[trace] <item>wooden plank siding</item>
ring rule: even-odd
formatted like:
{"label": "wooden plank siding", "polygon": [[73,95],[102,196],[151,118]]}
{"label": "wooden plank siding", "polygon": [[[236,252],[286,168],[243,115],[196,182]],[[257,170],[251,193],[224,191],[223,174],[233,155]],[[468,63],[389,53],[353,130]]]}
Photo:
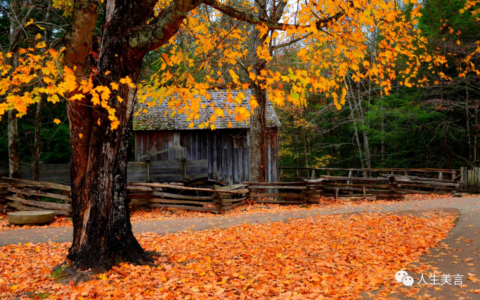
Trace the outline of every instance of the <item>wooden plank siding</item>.
{"label": "wooden plank siding", "polygon": [[[157,151],[177,146],[187,147],[187,160],[196,161],[188,165],[187,172],[189,178],[203,175],[229,185],[241,183],[249,180],[249,144],[248,129],[236,129],[220,130],[212,130],[157,131],[135,131],[135,157],[148,154],[148,150]],[[183,164],[161,165],[155,165],[154,161],[174,161],[182,159],[185,155],[183,150],[172,150],[167,153],[162,153],[151,157],[152,164],[150,170],[150,177],[152,181],[160,182],[171,181],[183,181]],[[68,164],[40,164],[40,181],[70,184],[70,172]],[[277,131],[270,129],[267,141],[268,148],[267,153],[268,160],[266,169],[269,182],[278,182],[278,148]],[[146,178],[146,163],[129,162],[127,174],[129,182],[144,182]],[[28,165],[22,165],[22,178],[32,180],[32,167]],[[2,165],[0,169],[0,176],[8,177],[8,166]],[[202,163],[202,168],[196,165]],[[204,162],[208,165],[203,168]],[[196,170],[199,174],[193,174]]]}
{"label": "wooden plank siding", "polygon": [[[208,177],[228,185],[238,184],[249,180],[248,170],[249,152],[249,142],[248,129],[218,129],[216,130],[188,130],[166,131],[135,131],[135,157],[148,154],[148,149],[155,151],[181,146],[187,149],[187,160],[204,160],[208,161]],[[276,128],[269,129],[267,140],[267,164],[266,168],[268,181],[273,182],[277,181],[278,175],[278,153],[277,132]],[[151,158],[152,161],[171,160],[178,160],[183,158],[182,151],[176,150],[172,150],[167,153],[160,154]]]}

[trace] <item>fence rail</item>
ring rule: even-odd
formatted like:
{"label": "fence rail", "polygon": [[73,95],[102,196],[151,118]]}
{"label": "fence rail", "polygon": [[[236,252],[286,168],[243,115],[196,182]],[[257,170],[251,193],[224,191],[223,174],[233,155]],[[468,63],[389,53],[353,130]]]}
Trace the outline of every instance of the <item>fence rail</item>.
{"label": "fence rail", "polygon": [[[245,204],[249,190],[243,185],[239,185],[227,187],[214,186],[214,189],[204,188],[195,188],[172,184],[150,183],[129,183],[127,186],[127,195],[131,210],[135,210],[143,208],[166,207],[202,211],[208,211],[216,213],[222,212]],[[72,211],[70,186],[60,184],[7,178],[3,177],[0,183],[0,212],[5,212],[15,210],[27,211],[30,210],[52,210],[58,215],[71,215]],[[202,193],[211,195],[193,195]]]}
{"label": "fence rail", "polygon": [[[281,182],[289,179],[296,180],[304,178],[314,178],[324,173],[323,175],[331,175],[334,173],[341,174],[345,174],[348,172],[349,177],[356,175],[353,173],[359,173],[363,175],[363,177],[371,177],[372,175],[384,172],[390,172],[390,175],[400,175],[408,176],[413,173],[428,174],[430,177],[436,173],[436,178],[443,180],[445,174],[451,181],[457,180],[461,174],[462,169],[444,169],[422,168],[381,168],[383,169],[361,168],[357,169],[353,168],[323,168],[301,167],[279,167],[280,172],[279,177]],[[290,170],[293,174],[288,174]]]}
{"label": "fence rail", "polygon": [[[127,183],[127,194],[131,210],[146,208],[176,208],[217,213],[221,213],[246,204],[248,199],[261,203],[270,203],[294,205],[319,203],[322,196],[332,197],[336,199],[364,199],[368,200],[383,199],[400,199],[406,194],[437,193],[456,193],[469,188],[480,181],[480,169],[470,171],[462,168],[457,177],[457,171],[452,173],[453,179],[432,178],[413,175],[401,175],[381,174],[377,177],[353,177],[354,173],[349,171],[349,176],[320,175],[317,179],[315,173],[310,177],[291,182],[244,182],[244,184],[224,187],[214,185],[213,188],[187,187],[180,184],[172,184],[139,182]],[[72,211],[70,186],[56,183],[40,182],[7,178],[1,178],[0,185],[0,211],[19,210],[51,210],[60,215],[71,215]],[[389,169],[375,170],[381,173]]]}

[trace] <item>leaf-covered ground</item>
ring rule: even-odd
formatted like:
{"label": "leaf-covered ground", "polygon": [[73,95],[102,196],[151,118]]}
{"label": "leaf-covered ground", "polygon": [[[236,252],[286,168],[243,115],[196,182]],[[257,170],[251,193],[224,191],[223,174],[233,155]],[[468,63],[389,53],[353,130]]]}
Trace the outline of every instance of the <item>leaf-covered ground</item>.
{"label": "leaf-covered ground", "polygon": [[[368,205],[371,201],[343,201],[326,198],[322,198],[320,204],[306,205],[294,205],[256,204],[241,206],[229,211],[221,215],[230,217],[239,216],[244,214],[259,213],[267,213],[293,211],[298,211],[323,208],[334,208],[347,205],[353,206],[358,205]],[[207,212],[189,211],[181,209],[171,208],[157,209],[159,208],[148,211],[139,210],[132,212],[131,219],[132,223],[138,222],[155,220],[178,219],[191,218],[218,217],[218,215]],[[73,227],[72,222],[70,218],[66,216],[56,216],[53,222],[48,225],[38,226],[15,226],[9,223],[7,219],[7,215],[0,213],[0,232],[4,230],[19,229],[28,229],[46,227]],[[449,194],[440,195],[436,194],[414,194],[412,195],[407,195],[403,201],[426,200],[449,198],[453,197]],[[376,201],[376,203],[394,203],[397,201],[385,201]]]}
{"label": "leaf-covered ground", "polygon": [[323,216],[315,218],[257,225],[244,225],[222,230],[212,230],[162,235],[144,234],[138,236],[142,246],[148,250],[162,252],[154,267],[123,264],[104,274],[99,274],[97,279],[75,285],[58,283],[50,276],[52,268],[64,260],[70,243],[13,245],[0,248],[0,295],[9,299],[22,296],[58,299],[271,299],[359,299],[361,293],[383,287],[382,291],[389,292],[400,287],[393,278],[396,272],[415,261],[430,248],[445,238],[454,225],[455,215],[443,213],[429,214],[426,218],[391,214],[365,213],[361,214]]}

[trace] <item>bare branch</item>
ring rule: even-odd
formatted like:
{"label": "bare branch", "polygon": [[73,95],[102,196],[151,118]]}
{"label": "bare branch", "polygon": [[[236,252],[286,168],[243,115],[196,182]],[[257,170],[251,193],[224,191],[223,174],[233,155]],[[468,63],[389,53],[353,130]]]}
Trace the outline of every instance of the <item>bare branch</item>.
{"label": "bare branch", "polygon": [[272,51],[276,50],[289,46],[306,38],[312,34],[310,33],[303,36],[292,40],[288,42],[283,43],[272,47]]}

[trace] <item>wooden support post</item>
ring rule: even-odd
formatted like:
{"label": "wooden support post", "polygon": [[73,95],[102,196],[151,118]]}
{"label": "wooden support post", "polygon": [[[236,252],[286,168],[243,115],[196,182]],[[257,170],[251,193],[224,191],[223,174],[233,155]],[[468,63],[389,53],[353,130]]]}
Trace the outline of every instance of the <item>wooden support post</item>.
{"label": "wooden support post", "polygon": [[406,170],[404,173],[405,176],[408,176],[408,172]]}
{"label": "wooden support post", "polygon": [[315,169],[313,169],[312,172],[311,179],[316,179]]}
{"label": "wooden support post", "polygon": [[296,175],[297,179],[301,178],[301,176],[298,169],[296,169]]}
{"label": "wooden support post", "polygon": [[443,173],[441,172],[439,172],[438,180],[439,178],[439,180],[443,180]]}
{"label": "wooden support post", "polygon": [[[348,178],[352,177],[352,170],[350,170],[349,173],[348,177],[350,177]],[[349,195],[352,196],[353,194],[353,192],[351,191],[349,191]],[[350,184],[352,182],[348,181],[347,180],[347,184]]]}
{"label": "wooden support post", "polygon": [[147,160],[146,158],[147,170],[147,177],[146,182],[150,182],[150,151],[148,151]]}
{"label": "wooden support post", "polygon": [[327,172],[327,176],[330,176],[330,170],[328,168]]}
{"label": "wooden support post", "polygon": [[186,181],[187,181],[187,159],[185,158],[183,158],[183,180]]}
{"label": "wooden support post", "polygon": [[280,182],[283,182],[283,169],[280,169],[280,173],[279,176]]}
{"label": "wooden support post", "polygon": [[365,201],[366,199],[366,187],[362,187],[363,195]]}
{"label": "wooden support post", "polygon": [[336,201],[339,193],[339,188],[335,188],[334,191],[334,198]]}
{"label": "wooden support post", "polygon": [[460,179],[462,183],[461,187],[463,191],[467,191],[468,181],[468,167],[461,167],[461,173],[460,171],[461,178],[462,179]]}

